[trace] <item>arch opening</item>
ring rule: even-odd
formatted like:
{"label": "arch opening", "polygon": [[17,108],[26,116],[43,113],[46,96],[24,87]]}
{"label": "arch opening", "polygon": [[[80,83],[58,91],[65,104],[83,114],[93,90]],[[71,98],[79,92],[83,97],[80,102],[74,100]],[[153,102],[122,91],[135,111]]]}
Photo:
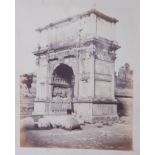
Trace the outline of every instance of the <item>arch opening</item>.
{"label": "arch opening", "polygon": [[74,95],[74,74],[72,68],[65,64],[59,64],[61,65],[57,66],[53,73],[53,77],[52,81],[53,87],[52,94],[52,98],[58,100],[71,101]]}

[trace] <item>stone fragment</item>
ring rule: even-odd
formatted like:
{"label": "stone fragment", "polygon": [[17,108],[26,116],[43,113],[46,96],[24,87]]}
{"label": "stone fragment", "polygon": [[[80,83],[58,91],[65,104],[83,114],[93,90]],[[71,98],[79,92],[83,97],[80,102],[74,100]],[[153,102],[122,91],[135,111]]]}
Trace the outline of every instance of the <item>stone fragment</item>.
{"label": "stone fragment", "polygon": [[80,129],[80,125],[78,120],[76,118],[72,117],[67,117],[67,119],[66,117],[62,123],[62,128],[69,130],[78,129]]}
{"label": "stone fragment", "polygon": [[38,128],[41,129],[48,129],[52,127],[49,121],[50,120],[48,120],[45,118],[40,118],[38,121]]}
{"label": "stone fragment", "polygon": [[34,123],[35,125],[33,118],[31,117],[28,117],[21,119],[20,124],[20,128],[23,129],[34,129]]}

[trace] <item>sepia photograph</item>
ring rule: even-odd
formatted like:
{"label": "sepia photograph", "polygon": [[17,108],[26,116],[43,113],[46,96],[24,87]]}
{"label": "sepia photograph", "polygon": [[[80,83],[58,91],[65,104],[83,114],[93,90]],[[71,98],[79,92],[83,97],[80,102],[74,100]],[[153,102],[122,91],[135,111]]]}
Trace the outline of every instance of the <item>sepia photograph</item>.
{"label": "sepia photograph", "polygon": [[17,78],[16,87],[18,87],[16,93],[17,98],[16,101],[16,122],[20,128],[15,128],[19,133],[19,144],[21,148],[55,148],[78,149],[130,151],[134,150],[134,130],[136,127],[134,122],[136,115],[140,115],[138,111],[135,113],[134,106],[137,104],[135,90],[136,69],[139,58],[139,5],[138,0],[117,0],[85,0],[16,0],[16,72]]}

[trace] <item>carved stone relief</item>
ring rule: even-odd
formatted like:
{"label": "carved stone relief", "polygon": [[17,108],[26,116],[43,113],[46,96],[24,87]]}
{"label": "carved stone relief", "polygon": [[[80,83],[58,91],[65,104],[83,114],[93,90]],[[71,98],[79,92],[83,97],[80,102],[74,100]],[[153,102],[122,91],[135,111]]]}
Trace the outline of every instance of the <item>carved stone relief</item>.
{"label": "carved stone relief", "polygon": [[87,83],[90,78],[90,73],[88,72],[82,72],[81,77],[81,81],[86,82]]}

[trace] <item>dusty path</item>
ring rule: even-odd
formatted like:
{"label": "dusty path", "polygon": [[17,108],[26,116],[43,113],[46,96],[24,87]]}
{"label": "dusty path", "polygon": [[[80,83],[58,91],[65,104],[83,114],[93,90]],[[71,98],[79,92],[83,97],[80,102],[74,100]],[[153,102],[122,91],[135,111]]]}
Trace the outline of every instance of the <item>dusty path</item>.
{"label": "dusty path", "polygon": [[63,147],[70,148],[99,149],[112,149],[129,150],[132,148],[132,144],[131,131],[128,125],[122,124],[115,124],[111,126],[100,126],[92,124],[87,124],[81,127],[83,128],[80,130],[67,131],[62,129],[39,130],[31,130],[23,132],[22,131],[21,145],[26,147],[30,146],[37,147]]}

